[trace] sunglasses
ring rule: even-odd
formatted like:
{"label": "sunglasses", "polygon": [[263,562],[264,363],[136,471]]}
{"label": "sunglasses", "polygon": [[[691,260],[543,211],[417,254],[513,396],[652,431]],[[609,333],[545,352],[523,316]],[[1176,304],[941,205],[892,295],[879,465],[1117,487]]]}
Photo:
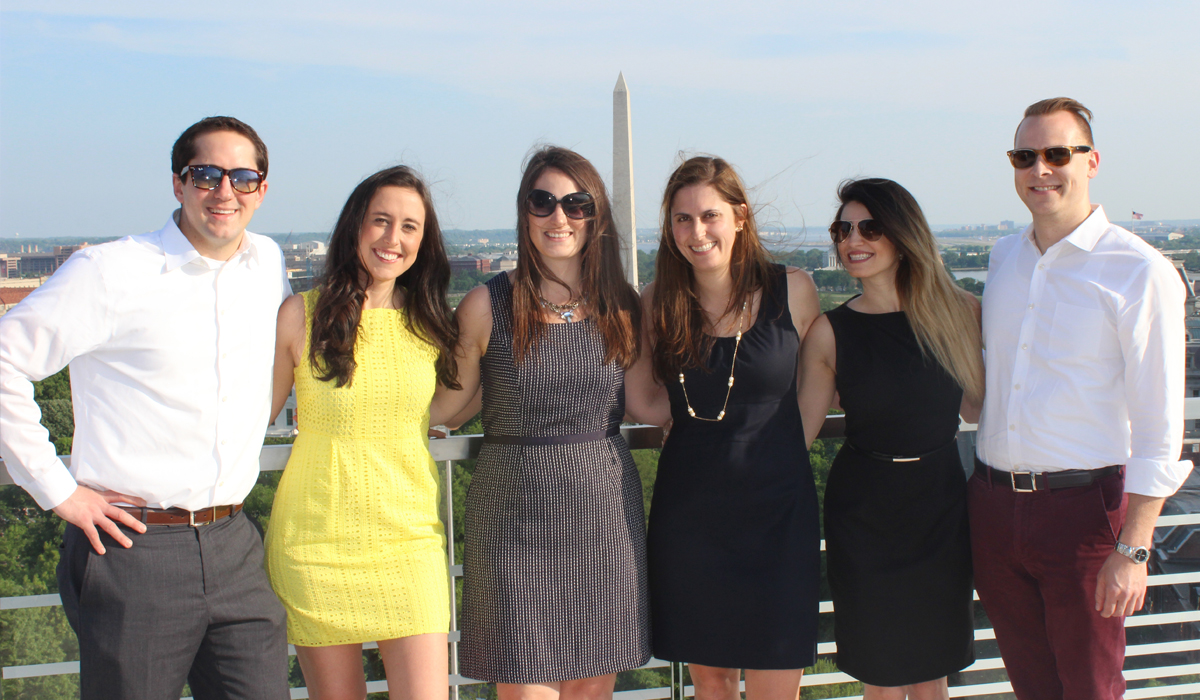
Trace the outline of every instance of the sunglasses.
{"label": "sunglasses", "polygon": [[218,188],[226,175],[228,175],[231,188],[238,193],[247,194],[256,192],[259,188],[263,178],[263,173],[252,169],[245,168],[223,169],[213,165],[191,165],[185,167],[179,175],[182,180],[190,170],[193,186],[200,189],[211,190]]}
{"label": "sunglasses", "polygon": [[585,192],[577,192],[564,195],[561,199],[544,190],[536,189],[530,192],[526,199],[526,207],[528,212],[537,217],[544,218],[552,215],[560,203],[564,213],[570,219],[581,220],[595,216],[595,203],[592,196]]}
{"label": "sunglasses", "polygon": [[873,219],[864,219],[856,222],[840,220],[835,221],[830,225],[829,230],[832,239],[835,244],[839,244],[849,237],[856,224],[860,235],[865,240],[871,242],[878,241],[884,234],[883,226]]}
{"label": "sunglasses", "polygon": [[1074,153],[1089,153],[1094,149],[1090,146],[1060,146],[1043,149],[1013,149],[1006,152],[1014,168],[1019,169],[1026,169],[1032,167],[1036,162],[1039,154],[1047,164],[1060,167],[1068,164]]}

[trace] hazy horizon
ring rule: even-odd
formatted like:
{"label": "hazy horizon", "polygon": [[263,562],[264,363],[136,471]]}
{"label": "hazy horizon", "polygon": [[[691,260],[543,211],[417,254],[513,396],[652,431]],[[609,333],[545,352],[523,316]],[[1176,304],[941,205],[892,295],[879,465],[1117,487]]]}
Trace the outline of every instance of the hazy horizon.
{"label": "hazy horizon", "polygon": [[171,144],[184,128],[205,115],[232,114],[255,126],[270,148],[269,190],[251,231],[329,231],[348,193],[366,174],[399,161],[417,167],[429,179],[444,229],[503,230],[515,224],[514,198],[524,157],[536,143],[555,143],[578,150],[611,178],[612,88],[623,70],[631,96],[638,229],[655,226],[662,187],[682,151],[720,154],[739,168],[767,222],[821,232],[836,208],[835,189],[843,178],[869,175],[893,178],[913,191],[931,222],[1028,221],[1005,156],[1024,106],[1048,96],[1073,95],[1092,109],[1101,166],[1091,194],[1114,221],[1126,221],[1135,210],[1154,220],[1194,219],[1199,213],[1193,201],[1199,178],[1185,167],[1147,174],[1144,148],[1161,140],[1172,162],[1196,162],[1195,115],[1200,112],[1200,84],[1186,77],[1200,67],[1200,48],[1194,40],[1200,6],[1176,2],[1147,5],[1017,2],[979,7],[950,2],[762,2],[746,8],[702,0],[683,10],[621,0],[587,8],[471,2],[412,10],[379,0],[326,3],[266,0],[212,17],[211,8],[137,1],[7,0],[0,16],[0,237],[118,236],[158,229],[175,206],[168,163]]}

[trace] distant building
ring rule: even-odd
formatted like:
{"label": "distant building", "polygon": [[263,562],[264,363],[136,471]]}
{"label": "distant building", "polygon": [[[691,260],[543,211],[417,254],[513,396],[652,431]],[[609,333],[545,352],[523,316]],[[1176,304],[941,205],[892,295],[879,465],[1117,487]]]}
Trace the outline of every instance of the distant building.
{"label": "distant building", "polygon": [[1014,230],[1016,227],[1014,222],[1009,220],[1004,220],[1006,221],[1001,221],[997,229],[1006,231],[1009,230]]}
{"label": "distant building", "polygon": [[75,252],[89,245],[85,242],[79,245],[69,246],[54,246],[52,251],[41,252],[36,245],[28,246],[29,250],[23,245],[19,253],[5,255],[4,272],[3,277],[22,277],[47,276],[52,274]]}
{"label": "distant building", "polygon": [[491,272],[491,259],[472,256],[456,256],[450,258],[451,271],[470,270],[482,272]]}
{"label": "distant building", "polygon": [[500,271],[514,270],[517,265],[517,260],[515,257],[503,256],[493,262],[493,267],[492,269]]}

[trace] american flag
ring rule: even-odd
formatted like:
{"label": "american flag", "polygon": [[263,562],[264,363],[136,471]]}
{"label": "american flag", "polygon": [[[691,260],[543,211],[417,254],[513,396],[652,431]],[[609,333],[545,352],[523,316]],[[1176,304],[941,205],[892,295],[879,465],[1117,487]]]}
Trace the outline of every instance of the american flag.
{"label": "american flag", "polygon": [[1133,210],[1132,214],[1132,218],[1135,220],[1142,220],[1144,215]]}

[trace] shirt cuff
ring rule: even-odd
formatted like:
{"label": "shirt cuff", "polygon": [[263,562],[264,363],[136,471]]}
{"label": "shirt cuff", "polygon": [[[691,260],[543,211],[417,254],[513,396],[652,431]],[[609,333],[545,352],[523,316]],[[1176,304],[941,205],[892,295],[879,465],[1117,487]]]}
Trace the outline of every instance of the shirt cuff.
{"label": "shirt cuff", "polygon": [[25,483],[10,471],[15,483],[25,489],[34,499],[39,506],[45,510],[51,510],[66,501],[74,492],[78,486],[75,480],[61,460],[56,457],[53,462],[40,472],[38,480]]}
{"label": "shirt cuff", "polygon": [[1194,465],[1188,460],[1173,462],[1161,462],[1148,459],[1132,458],[1126,463],[1125,492],[1156,498],[1168,497],[1174,494],[1187,478]]}

